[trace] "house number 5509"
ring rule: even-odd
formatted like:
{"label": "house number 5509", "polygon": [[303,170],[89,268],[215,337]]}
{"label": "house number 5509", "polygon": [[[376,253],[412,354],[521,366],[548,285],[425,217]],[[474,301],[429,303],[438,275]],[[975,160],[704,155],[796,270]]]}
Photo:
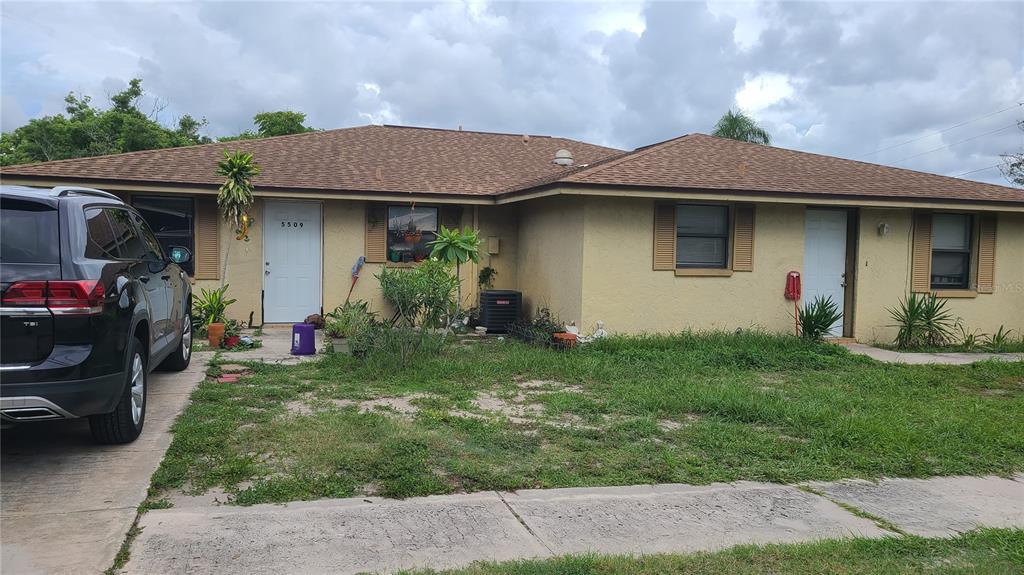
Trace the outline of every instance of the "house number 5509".
{"label": "house number 5509", "polygon": [[281,223],[281,227],[296,227],[300,228],[303,227],[303,222],[288,222],[282,221]]}

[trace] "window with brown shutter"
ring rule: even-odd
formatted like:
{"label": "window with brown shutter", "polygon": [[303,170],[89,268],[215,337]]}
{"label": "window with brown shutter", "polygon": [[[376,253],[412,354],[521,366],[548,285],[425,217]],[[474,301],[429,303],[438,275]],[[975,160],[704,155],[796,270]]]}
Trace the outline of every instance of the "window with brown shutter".
{"label": "window with brown shutter", "polygon": [[748,272],[753,270],[754,206],[750,204],[742,204],[732,207],[722,204],[656,204],[654,218],[654,243],[653,270],[675,270],[677,275],[729,275],[733,272]]}
{"label": "window with brown shutter", "polygon": [[383,263],[389,261],[397,263],[407,263],[418,261],[429,254],[429,242],[433,240],[440,224],[452,230],[461,227],[463,207],[450,205],[438,206],[413,205],[408,203],[399,204],[371,203],[366,204],[365,233],[365,251],[366,261],[370,263]]}
{"label": "window with brown shutter", "polygon": [[215,196],[195,198],[195,252],[194,257],[195,279],[219,279],[220,269],[219,254],[219,216]]}
{"label": "window with brown shutter", "polygon": [[935,292],[941,297],[972,297],[978,293],[994,293],[996,226],[996,214],[979,215],[945,212],[916,212],[913,218],[911,277],[911,291],[919,293]]}

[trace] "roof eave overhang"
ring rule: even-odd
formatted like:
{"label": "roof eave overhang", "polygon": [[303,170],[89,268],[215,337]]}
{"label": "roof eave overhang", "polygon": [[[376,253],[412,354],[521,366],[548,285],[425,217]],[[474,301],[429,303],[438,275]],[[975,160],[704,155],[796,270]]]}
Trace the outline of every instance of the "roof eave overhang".
{"label": "roof eave overhang", "polygon": [[[255,197],[298,199],[330,199],[376,201],[428,201],[434,203],[493,205],[495,197],[491,195],[473,194],[451,194],[428,192],[410,192],[363,190],[339,190],[266,186],[257,184],[254,191]],[[4,184],[50,187],[62,185],[72,185],[92,187],[114,192],[128,192],[132,193],[214,195],[218,193],[218,186],[212,184],[155,182],[90,178],[57,178],[49,176],[1,175]]]}
{"label": "roof eave overhang", "polygon": [[574,182],[556,182],[538,187],[510,192],[497,196],[496,204],[505,204],[558,195],[578,195],[587,196],[645,198],[660,200],[736,201],[770,203],[833,206],[895,208],[942,209],[966,209],[985,211],[1024,212],[1024,200],[1017,202],[946,198],[885,197],[851,194],[828,194],[697,188],[670,188],[646,186],[633,186],[602,184],[586,184]]}
{"label": "roof eave overhang", "polygon": [[[328,199],[395,202],[415,200],[446,204],[500,205],[559,195],[644,198],[660,200],[730,201],[827,206],[936,209],[968,209],[980,211],[1024,212],[1024,201],[1014,202],[948,198],[883,197],[852,194],[828,194],[697,188],[674,188],[567,182],[554,182],[499,194],[452,194],[429,192],[398,192],[367,190],[339,190],[304,188],[291,188],[257,185],[255,192],[256,197],[300,199]],[[57,178],[50,176],[36,176],[0,174],[3,183],[8,184],[50,187],[61,185],[76,185],[99,188],[114,192],[152,193],[216,194],[219,186],[211,184],[155,182],[90,178]]]}

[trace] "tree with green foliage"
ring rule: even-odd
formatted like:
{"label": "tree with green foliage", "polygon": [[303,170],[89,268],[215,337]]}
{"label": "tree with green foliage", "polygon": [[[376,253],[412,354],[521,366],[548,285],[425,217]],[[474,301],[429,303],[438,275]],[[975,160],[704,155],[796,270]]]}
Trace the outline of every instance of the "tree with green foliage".
{"label": "tree with green foliage", "polygon": [[306,114],[300,112],[284,110],[283,111],[263,112],[254,115],[254,123],[256,131],[247,130],[236,136],[219,137],[219,141],[229,141],[244,140],[303,133],[316,131],[316,129],[305,125]]}
{"label": "tree with green foliage", "polygon": [[[1000,168],[1005,178],[1013,184],[1019,187],[1024,187],[1024,150],[1016,153],[1002,155],[1004,163]],[[1019,121],[1017,124],[1020,129],[1024,131],[1024,121]]]}
{"label": "tree with green foliage", "polygon": [[428,243],[432,249],[431,256],[449,264],[456,264],[456,275],[458,279],[456,309],[456,316],[459,315],[462,300],[461,295],[461,284],[460,265],[469,261],[479,262],[479,247],[482,241],[477,231],[466,226],[461,232],[458,228],[449,229],[442,225],[434,240]]}
{"label": "tree with green foliage", "polygon": [[771,145],[771,135],[764,129],[750,116],[746,114],[741,110],[734,112],[730,109],[717,122],[712,133],[714,136],[752,143],[767,145]]}
{"label": "tree with green foliage", "polygon": [[110,107],[104,110],[93,107],[90,96],[79,96],[72,92],[65,97],[65,113],[33,119],[27,124],[0,136],[0,166],[47,161],[209,143],[211,139],[199,133],[206,124],[205,118],[198,120],[189,115],[181,116],[175,129],[164,127],[152,117],[139,110],[139,103],[144,94],[140,79],[133,79],[125,90],[110,97]]}

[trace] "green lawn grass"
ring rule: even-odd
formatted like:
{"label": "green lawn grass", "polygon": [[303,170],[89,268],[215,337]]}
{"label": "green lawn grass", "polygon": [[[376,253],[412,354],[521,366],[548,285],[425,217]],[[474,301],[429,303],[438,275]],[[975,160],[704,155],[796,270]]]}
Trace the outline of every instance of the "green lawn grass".
{"label": "green lawn grass", "polygon": [[[932,539],[905,537],[873,540],[859,539],[797,544],[739,547],[719,552],[684,555],[620,556],[573,556],[544,560],[476,564],[468,568],[441,572],[447,575],[653,575],[657,574],[746,575],[817,575],[826,573],[857,574],[966,574],[1017,575],[1024,572],[1024,530],[989,529],[969,533],[950,539]],[[440,573],[428,570],[409,572],[421,575]]]}
{"label": "green lawn grass", "polygon": [[[742,479],[781,482],[862,477],[1006,473],[1024,470],[1024,362],[985,362],[968,366],[884,365],[831,345],[809,343],[792,337],[745,333],[608,339],[565,353],[508,341],[459,347],[401,369],[387,357],[356,358],[336,356],[297,366],[260,366],[239,384],[202,383],[191,404],[174,426],[174,440],[154,479],[154,487],[199,492],[217,485],[234,494],[234,503],[244,504],[372,494],[400,497],[464,491],[677,482],[704,483]],[[387,409],[364,412],[350,402],[410,395],[418,412],[403,417]],[[512,418],[486,413],[471,402],[482,397],[529,404]],[[522,385],[528,380],[551,380],[551,384]]]}

